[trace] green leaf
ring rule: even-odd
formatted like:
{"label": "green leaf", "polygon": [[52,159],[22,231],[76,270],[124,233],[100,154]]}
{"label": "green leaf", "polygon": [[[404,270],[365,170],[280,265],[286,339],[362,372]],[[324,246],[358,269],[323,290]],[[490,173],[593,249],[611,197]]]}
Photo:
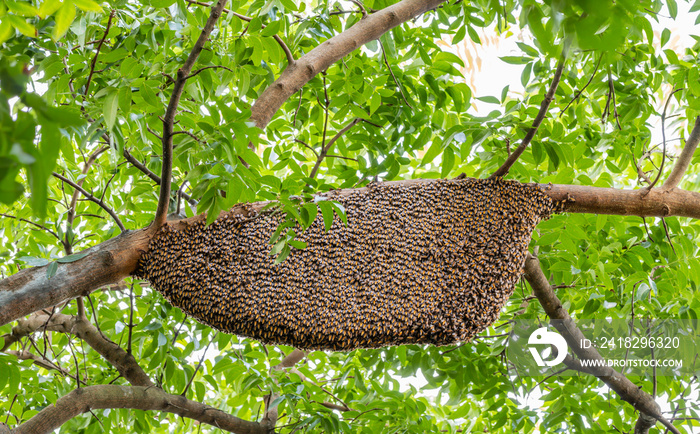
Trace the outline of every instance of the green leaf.
{"label": "green leaf", "polygon": [[102,7],[97,3],[92,0],[72,0],[76,6],[80,9],[84,11],[91,12],[95,12],[102,13],[103,11]]}
{"label": "green leaf", "polygon": [[26,263],[30,266],[44,266],[50,263],[48,259],[36,257],[28,256],[22,256],[17,259]]}
{"label": "green leaf", "polygon": [[4,2],[8,9],[16,15],[24,17],[33,17],[39,15],[39,10],[37,9],[29,3],[21,1],[19,2],[11,0],[5,0]]}
{"label": "green leaf", "polygon": [[115,124],[119,105],[118,94],[117,90],[112,90],[105,98],[103,105],[103,110],[105,122],[108,130],[112,130]]}
{"label": "green leaf", "polygon": [[21,33],[26,36],[33,38],[37,35],[37,31],[35,27],[20,17],[13,15],[7,15],[3,19],[7,18],[12,26]]}
{"label": "green leaf", "polygon": [[14,28],[7,17],[3,17],[0,21],[0,45],[6,41],[15,34]]}
{"label": "green leaf", "polygon": [[56,273],[57,271],[58,263],[54,261],[49,264],[47,268],[47,279],[51,279]]}
{"label": "green leaf", "polygon": [[72,0],[65,0],[62,6],[56,11],[55,19],[56,23],[52,32],[52,37],[56,42],[63,37],[74,20],[76,15],[75,7]]}
{"label": "green leaf", "polygon": [[445,150],[443,154],[443,160],[441,174],[441,178],[446,178],[451,171],[454,165],[455,159],[454,152],[451,146],[448,146]]}
{"label": "green leaf", "polygon": [[421,165],[425,165],[431,162],[435,157],[441,153],[443,149],[443,145],[442,141],[438,140],[434,140],[432,144],[424,156],[422,160]]}
{"label": "green leaf", "polygon": [[276,20],[278,21],[274,21],[269,24],[262,30],[260,34],[265,37],[270,37],[279,33],[283,22],[282,20]]}
{"label": "green leaf", "polygon": [[668,8],[670,16],[674,19],[677,17],[678,12],[678,8],[676,0],[667,0],[666,4]]}
{"label": "green leaf", "polygon": [[333,207],[330,202],[326,200],[318,201],[318,205],[321,211],[324,222],[326,233],[330,230],[332,226],[334,217],[333,211]]}
{"label": "green leaf", "polygon": [[280,253],[275,259],[275,263],[278,264],[284,261],[290,253],[291,251],[289,245],[285,245],[281,252]]}
{"label": "green leaf", "polygon": [[44,0],[41,4],[39,8],[38,13],[39,17],[45,18],[55,13],[62,5],[61,1],[53,0]]}
{"label": "green leaf", "polygon": [[530,57],[522,56],[504,56],[499,58],[506,63],[515,65],[526,64],[534,60]]}

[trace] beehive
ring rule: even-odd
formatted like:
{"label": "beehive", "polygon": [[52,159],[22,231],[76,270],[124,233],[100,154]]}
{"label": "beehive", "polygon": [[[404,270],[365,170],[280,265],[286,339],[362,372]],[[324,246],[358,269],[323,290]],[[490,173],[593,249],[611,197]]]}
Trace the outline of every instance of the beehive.
{"label": "beehive", "polygon": [[346,196],[331,197],[346,207],[347,226],[337,218],[327,233],[320,215],[305,233],[297,228],[298,239],[309,244],[305,250],[293,250],[285,261],[275,266],[269,241],[281,218],[267,213],[253,218],[232,213],[222,216],[209,226],[200,221],[179,229],[166,225],[152,241],[136,274],[145,278],[173,304],[200,321],[222,331],[270,343],[290,345],[303,349],[346,350],[404,344],[449,344],[468,340],[494,322],[520,277],[532,231],[539,221],[548,218],[554,206],[550,198],[536,185],[500,180],[465,179],[448,181],[441,180],[407,185],[374,185]]}

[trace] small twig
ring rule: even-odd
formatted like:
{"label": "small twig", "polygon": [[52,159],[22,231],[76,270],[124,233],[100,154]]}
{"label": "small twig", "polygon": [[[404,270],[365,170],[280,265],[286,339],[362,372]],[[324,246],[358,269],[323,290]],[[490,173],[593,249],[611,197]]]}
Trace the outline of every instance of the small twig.
{"label": "small twig", "polygon": [[130,286],[130,293],[129,297],[130,305],[130,310],[128,330],[127,353],[132,355],[132,330],[134,326],[133,321],[134,306],[133,304],[134,298],[134,294],[133,290],[134,286],[133,280]]}
{"label": "small twig", "polygon": [[215,334],[209,342],[204,350],[197,366],[195,370],[181,394],[181,396],[186,396],[186,393],[201,366],[206,355],[207,351],[217,334]]}
{"label": "small twig", "polygon": [[90,70],[87,80],[85,88],[84,95],[87,96],[90,85],[93,75],[95,71],[96,62],[100,52],[102,46],[107,36],[111,26],[112,20],[115,14],[115,10],[112,9],[110,14],[106,28],[102,38],[99,42],[94,56],[91,63]]}
{"label": "small twig", "polygon": [[347,160],[351,160],[357,162],[359,161],[356,158],[340,156],[341,155],[335,155],[327,154],[326,157],[329,158],[338,158]]}
{"label": "small twig", "polygon": [[[608,67],[608,81],[610,94],[612,97],[613,116],[616,122],[616,124],[619,130],[623,130],[620,124],[616,106],[616,94],[614,88],[614,84],[611,73]],[[611,114],[608,110],[608,116]]]}
{"label": "small twig", "polygon": [[363,120],[362,118],[356,118],[352,121],[342,129],[332,138],[328,142],[322,149],[312,170],[310,174],[310,178],[314,178],[318,171],[323,160],[327,155],[327,153],[331,148],[336,141],[346,132],[359,122]]}
{"label": "small twig", "polygon": [[233,70],[225,66],[219,65],[212,65],[214,66],[209,66],[203,67],[197,70],[186,77],[184,78],[187,79],[194,77],[203,71],[208,69],[217,68],[225,69],[231,72],[235,72]]}
{"label": "small twig", "polygon": [[68,184],[75,189],[79,191],[89,200],[95,203],[107,212],[114,220],[122,232],[125,228],[118,216],[112,209],[103,202],[85,190],[77,184],[65,177],[55,172],[51,173],[55,177]]}
{"label": "small twig", "polygon": [[393,80],[398,88],[401,95],[405,103],[409,108],[414,109],[408,101],[403,91],[403,89],[396,77],[389,63],[383,43],[378,39],[382,52],[384,62],[389,71],[391,76],[392,76]]}
{"label": "small twig", "polygon": [[161,136],[156,132],[148,126],[146,126],[147,131],[151,133],[153,135],[160,141],[162,141],[162,136]]}
{"label": "small twig", "polygon": [[661,220],[665,231],[666,237],[675,255],[676,253],[675,248],[672,241],[670,237],[669,229],[667,224],[665,220],[666,219],[662,217]]}
{"label": "small twig", "polygon": [[15,219],[32,225],[39,229],[43,230],[49,233],[60,241],[63,242],[59,235],[50,229],[42,225],[23,218],[20,218],[16,216],[8,214],[2,213],[0,213],[0,216]]}
{"label": "small twig", "polygon": [[319,155],[317,151],[316,151],[309,145],[305,142],[299,139],[294,139],[295,142],[301,144],[313,152],[317,157],[317,159]]}
{"label": "small twig", "polygon": [[[160,184],[161,180],[157,175],[150,170],[142,163],[130,154],[130,153],[125,147],[123,154],[126,160],[131,163],[131,164],[149,177],[153,181],[157,184]],[[185,192],[181,192],[181,196],[187,200],[192,206],[196,207],[198,202]]]}
{"label": "small twig", "polygon": [[659,180],[662,174],[665,163],[666,157],[666,145],[665,126],[665,122],[667,115],[667,110],[670,103],[671,99],[674,94],[683,89],[676,89],[671,92],[667,100],[663,111],[661,115],[661,122],[662,144],[663,145],[662,152],[662,159],[660,167],[658,170],[657,175],[653,182],[646,187],[646,193],[648,193],[656,184]]}
{"label": "small twig", "polygon": [[200,139],[195,135],[192,133],[188,131],[176,131],[171,134],[173,135],[184,134],[189,136],[199,143],[207,144],[206,140]]}
{"label": "small twig", "polygon": [[349,0],[353,3],[359,7],[361,12],[362,12],[363,18],[367,16],[368,14],[364,6],[361,1],[355,0]]}
{"label": "small twig", "polygon": [[565,107],[558,115],[560,118],[568,108],[579,98],[582,93],[590,84],[594,78],[597,71],[604,55],[601,55],[594,69],[594,70],[586,84],[580,89],[569,103]]}
{"label": "small twig", "polygon": [[296,129],[296,122],[297,116],[301,106],[302,100],[303,86],[302,86],[299,91],[299,98],[298,105],[294,113],[293,121],[293,125]]}

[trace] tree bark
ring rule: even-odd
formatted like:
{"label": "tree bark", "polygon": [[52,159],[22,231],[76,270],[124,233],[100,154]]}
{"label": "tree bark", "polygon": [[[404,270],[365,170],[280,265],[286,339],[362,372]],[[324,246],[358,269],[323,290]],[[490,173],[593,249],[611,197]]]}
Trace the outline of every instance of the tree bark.
{"label": "tree bark", "polygon": [[260,128],[265,128],[274,115],[284,102],[317,74],[325,70],[334,63],[361,46],[378,38],[389,30],[434,8],[445,2],[445,0],[403,0],[364,18],[349,29],[327,40],[300,58],[293,64],[289,65],[275,82],[266,89],[255,102],[252,108],[251,120]]}
{"label": "tree bark", "polygon": [[217,409],[198,402],[192,401],[180,395],[171,395],[155,387],[120,386],[116,385],[97,385],[77,389],[58,399],[54,405],[49,405],[31,418],[11,431],[12,434],[37,434],[50,433],[72,418],[91,410],[113,408],[121,408],[162,411],[193,419],[213,426],[229,432],[241,434],[268,434],[267,430],[257,423],[243,420]]}
{"label": "tree bark", "polygon": [[83,251],[87,256],[74,262],[57,264],[56,274],[51,277],[47,276],[47,266],[28,268],[0,281],[0,326],[41,309],[47,308],[79,296],[88,294],[101,286],[116,283],[126,277],[136,269],[141,253],[147,250],[149,241],[155,231],[151,227],[136,231],[127,231],[114,238]]}
{"label": "tree bark", "polygon": [[[528,255],[525,264],[524,278],[528,281],[545,312],[550,318],[560,320],[554,324],[569,346],[580,359],[604,361],[602,357],[595,347],[583,348],[580,344],[586,337],[563,307],[543,272],[536,257]],[[660,421],[674,433],[679,433],[663,416],[659,407],[654,398],[632,382],[622,374],[612,368],[601,363],[601,366],[587,366],[585,370],[603,381],[625,401],[633,405],[635,409],[647,416],[641,423],[638,421],[637,426],[647,426],[651,418]]]}

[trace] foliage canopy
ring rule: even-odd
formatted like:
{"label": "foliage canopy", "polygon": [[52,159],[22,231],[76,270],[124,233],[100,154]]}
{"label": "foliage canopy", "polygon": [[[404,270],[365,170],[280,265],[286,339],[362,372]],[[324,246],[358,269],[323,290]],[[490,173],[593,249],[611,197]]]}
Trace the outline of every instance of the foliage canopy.
{"label": "foliage canopy", "polygon": [[[315,48],[393,3],[385,0],[349,1],[236,0],[228,2],[186,81],[173,126],[173,187],[168,212],[189,217],[206,212],[210,220],[240,202],[274,201],[287,218],[271,247],[280,260],[300,245],[289,228],[321,217],[328,223],[344,209],[329,201],[318,216],[312,192],[363,186],[370,182],[418,178],[487,177],[500,167],[531,127],[562,61],[562,74],[551,105],[530,144],[507,175],[518,181],[636,189],[667,179],[700,112],[699,33],[687,44],[673,36],[672,22],[700,10],[700,3],[678,5],[676,0],[559,1],[509,0],[451,1],[397,26],[314,75],[265,122],[254,123],[257,102],[288,66]],[[192,0],[96,1],[90,0],[5,0],[0,3],[0,197],[0,274],[6,278],[29,266],[44,266],[49,279],[61,264],[81,260],[79,252],[127,231],[148,227],[156,212],[162,160],[163,118],[179,73],[211,14],[207,4]],[[344,353],[312,352],[292,369],[275,369],[292,350],[223,334],[189,319],[141,281],[128,279],[79,301],[58,305],[54,313],[85,318],[107,338],[129,351],[153,383],[166,392],[202,402],[242,419],[259,422],[266,414],[265,397],[272,393],[279,432],[484,432],[629,432],[639,416],[634,407],[601,389],[601,381],[590,375],[546,378],[518,377],[503,356],[509,319],[547,317],[524,281],[495,325],[474,342],[452,347],[404,346]],[[695,219],[604,215],[564,213],[538,225],[531,244],[564,306],[574,318],[608,317],[699,318],[700,227]],[[109,358],[91,348],[85,336],[60,324],[46,332],[27,326],[27,333],[14,343],[11,323],[0,326],[6,345],[0,344],[0,411],[11,428],[28,420],[78,386],[130,383]],[[172,414],[107,408],[70,419],[60,432],[218,432],[218,428]],[[505,83],[500,95],[484,95],[465,81],[465,71],[477,67],[456,54],[457,45],[493,47],[484,42],[495,36],[517,41],[518,52],[500,59],[521,68],[520,83]],[[698,426],[697,377],[630,378],[635,384],[665,403],[681,433]],[[700,186],[697,156],[679,187],[696,192]],[[536,407],[527,403],[533,389],[540,400]]]}

